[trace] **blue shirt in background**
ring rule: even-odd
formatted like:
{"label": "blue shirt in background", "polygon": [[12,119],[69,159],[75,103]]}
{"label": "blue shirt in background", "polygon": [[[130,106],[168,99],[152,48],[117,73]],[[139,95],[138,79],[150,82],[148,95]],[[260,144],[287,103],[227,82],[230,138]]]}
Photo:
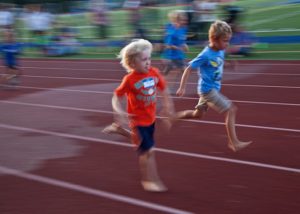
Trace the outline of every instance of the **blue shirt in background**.
{"label": "blue shirt in background", "polygon": [[21,49],[21,45],[18,43],[4,43],[0,46],[3,57],[4,63],[7,66],[13,67],[18,65],[17,59],[17,55],[19,54]]}
{"label": "blue shirt in background", "polygon": [[198,85],[197,89],[199,94],[207,93],[213,89],[220,91],[221,87],[221,80],[223,75],[224,57],[225,53],[224,50],[216,51],[207,46],[203,50],[198,56],[188,63],[192,69],[197,69],[198,71],[199,80],[198,81]]}
{"label": "blue shirt in background", "polygon": [[[172,24],[167,24],[165,29],[165,33],[164,44],[170,46],[175,46],[179,47],[183,46],[186,42],[186,38],[187,30],[186,26],[177,28]],[[180,50],[170,49],[165,49],[163,53],[163,57],[170,60],[181,60],[185,59],[185,55],[184,51]]]}

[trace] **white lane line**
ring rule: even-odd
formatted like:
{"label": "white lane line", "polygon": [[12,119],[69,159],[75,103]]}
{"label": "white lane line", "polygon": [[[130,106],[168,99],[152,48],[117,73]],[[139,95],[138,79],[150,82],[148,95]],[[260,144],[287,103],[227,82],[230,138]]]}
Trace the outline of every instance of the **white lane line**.
{"label": "white lane line", "polygon": [[[63,88],[46,88],[42,87],[24,86],[16,86],[16,88],[25,89],[44,90],[54,91],[71,92],[86,93],[105,94],[113,94],[113,92],[102,91],[86,90],[69,89]],[[294,103],[288,103],[270,102],[251,101],[232,100],[233,102],[240,103],[256,104],[271,105],[290,106],[300,106],[300,104]],[[197,100],[200,98],[192,97],[185,97],[171,96],[172,99],[192,100]],[[1,84],[0,86],[2,86]]]}
{"label": "white lane line", "polygon": [[298,86],[287,86],[271,85],[255,85],[239,84],[221,84],[224,86],[239,87],[248,87],[263,88],[276,88],[291,89],[300,89],[300,87]]}
{"label": "white lane line", "polygon": [[186,211],[166,206],[130,197],[109,192],[88,187],[68,182],[47,177],[32,174],[9,168],[0,165],[0,172],[6,174],[41,183],[59,187],[66,189],[83,193],[111,200],[125,203],[140,207],[141,207],[168,213],[185,214],[190,214],[191,212]]}
{"label": "white lane line", "polygon": [[[110,114],[114,114],[114,112],[113,111],[109,111],[92,109],[81,108],[71,107],[62,106],[50,105],[43,104],[29,103],[14,101],[12,101],[0,100],[0,103],[18,105],[30,106],[35,107],[50,108],[54,109],[69,110],[80,111],[98,113]],[[293,132],[300,133],[300,129],[292,129],[277,127],[258,126],[254,125],[240,124],[236,124],[237,127],[253,128],[258,129],[274,130],[278,131]],[[226,125],[222,122],[211,121],[201,120],[185,119],[181,121],[200,123],[218,125]],[[157,118],[165,118],[163,117],[157,116]]]}
{"label": "white lane line", "polygon": [[[81,60],[83,61],[73,60],[55,59],[55,61],[47,60],[38,60],[24,59],[23,61],[24,63],[28,62],[32,62],[40,64],[42,61],[42,63],[46,63],[48,64],[52,62],[54,63],[61,62],[75,63],[84,64],[98,64],[98,65],[102,63],[114,64],[118,64],[119,62],[119,60],[118,59],[104,60],[99,59],[91,60]],[[241,65],[259,65],[274,66],[272,65],[281,66],[300,66],[300,63],[288,63],[289,60],[279,60],[280,61],[284,61],[286,62],[278,63],[278,60],[272,60],[274,61],[272,62],[263,62],[267,60],[241,60],[243,61],[247,61],[240,64]],[[162,64],[157,60],[153,60],[153,63],[156,64]],[[297,62],[300,62],[300,60],[297,60]],[[232,60],[227,60],[230,61],[234,61]]]}
{"label": "white lane line", "polygon": [[[163,153],[174,154],[182,156],[206,159],[219,161],[233,163],[243,165],[247,165],[251,166],[264,168],[273,169],[281,171],[293,172],[300,173],[300,169],[275,165],[268,164],[256,162],[239,160],[214,156],[195,153],[184,152],[180,151],[166,149],[160,148],[155,148],[155,150]],[[132,147],[132,144],[124,142],[108,140],[104,139],[90,137],[86,137],[72,134],[49,131],[38,129],[17,126],[0,123],[0,128],[20,131],[37,133],[42,134],[55,136],[74,139],[94,142],[112,145],[127,147]]]}
{"label": "white lane line", "polygon": [[[24,77],[34,78],[53,79],[59,79],[76,80],[80,80],[99,81],[120,82],[121,82],[121,79],[105,78],[89,78],[79,77],[61,76],[50,76],[42,75],[44,76],[38,75],[21,75]],[[300,86],[287,86],[281,85],[283,86],[277,85],[256,85],[250,84],[252,85],[244,84],[228,84],[224,83],[223,86],[238,87],[247,87],[266,88],[274,88],[293,89],[300,89]],[[192,85],[196,85],[199,83],[195,82],[187,82],[187,84]],[[180,82],[169,81],[169,83],[175,84],[179,84]]]}
{"label": "white lane line", "polygon": [[[120,72],[124,72],[124,69],[120,68],[121,69],[110,69],[92,68],[72,68],[48,67],[36,67],[22,66],[22,69],[38,69],[39,71],[42,70],[54,70],[73,71],[101,71]],[[300,74],[296,73],[270,73],[252,72],[225,72],[224,75],[230,74],[231,75],[258,75],[275,76],[300,76]],[[4,67],[2,66],[0,66],[0,67]],[[195,73],[197,72],[192,72]]]}

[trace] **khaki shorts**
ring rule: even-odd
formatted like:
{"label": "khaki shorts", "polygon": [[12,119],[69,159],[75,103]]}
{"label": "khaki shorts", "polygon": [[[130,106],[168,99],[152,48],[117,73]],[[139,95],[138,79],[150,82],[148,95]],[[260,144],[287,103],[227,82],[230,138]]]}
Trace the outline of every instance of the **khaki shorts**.
{"label": "khaki shorts", "polygon": [[232,104],[232,102],[226,97],[216,90],[214,89],[213,88],[210,92],[203,94],[200,95],[199,101],[195,108],[203,111],[207,111],[208,107],[209,107],[215,110],[220,113],[222,113],[228,110]]}

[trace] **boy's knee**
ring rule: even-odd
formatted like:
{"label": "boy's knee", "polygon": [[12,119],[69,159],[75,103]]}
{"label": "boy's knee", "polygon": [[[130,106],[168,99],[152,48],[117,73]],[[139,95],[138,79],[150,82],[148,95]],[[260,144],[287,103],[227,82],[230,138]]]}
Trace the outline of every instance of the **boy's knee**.
{"label": "boy's knee", "polygon": [[236,113],[238,108],[233,104],[232,103],[227,111],[227,113],[231,114],[235,114]]}

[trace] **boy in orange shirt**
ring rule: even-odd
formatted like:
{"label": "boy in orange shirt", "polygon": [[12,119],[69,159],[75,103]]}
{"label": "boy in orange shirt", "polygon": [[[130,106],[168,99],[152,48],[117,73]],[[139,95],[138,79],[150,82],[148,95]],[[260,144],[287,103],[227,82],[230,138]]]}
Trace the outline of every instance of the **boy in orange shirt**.
{"label": "boy in orange shirt", "polygon": [[[113,110],[118,114],[118,121],[107,127],[103,131],[107,133],[115,133],[130,137],[132,141],[137,148],[142,179],[141,184],[146,191],[152,191],[159,192],[166,191],[167,189],[159,177],[157,171],[153,147],[155,143],[154,138],[156,112],[157,90],[161,92],[165,112],[173,112],[173,106],[170,100],[165,81],[157,69],[151,66],[151,61],[152,45],[148,40],[140,39],[132,42],[122,49],[119,56],[122,66],[126,69],[128,73],[123,79],[121,84],[115,89],[112,101]],[[121,104],[123,96],[127,96],[127,112],[125,112]],[[120,126],[129,119],[129,125],[132,131],[128,131]]]}

